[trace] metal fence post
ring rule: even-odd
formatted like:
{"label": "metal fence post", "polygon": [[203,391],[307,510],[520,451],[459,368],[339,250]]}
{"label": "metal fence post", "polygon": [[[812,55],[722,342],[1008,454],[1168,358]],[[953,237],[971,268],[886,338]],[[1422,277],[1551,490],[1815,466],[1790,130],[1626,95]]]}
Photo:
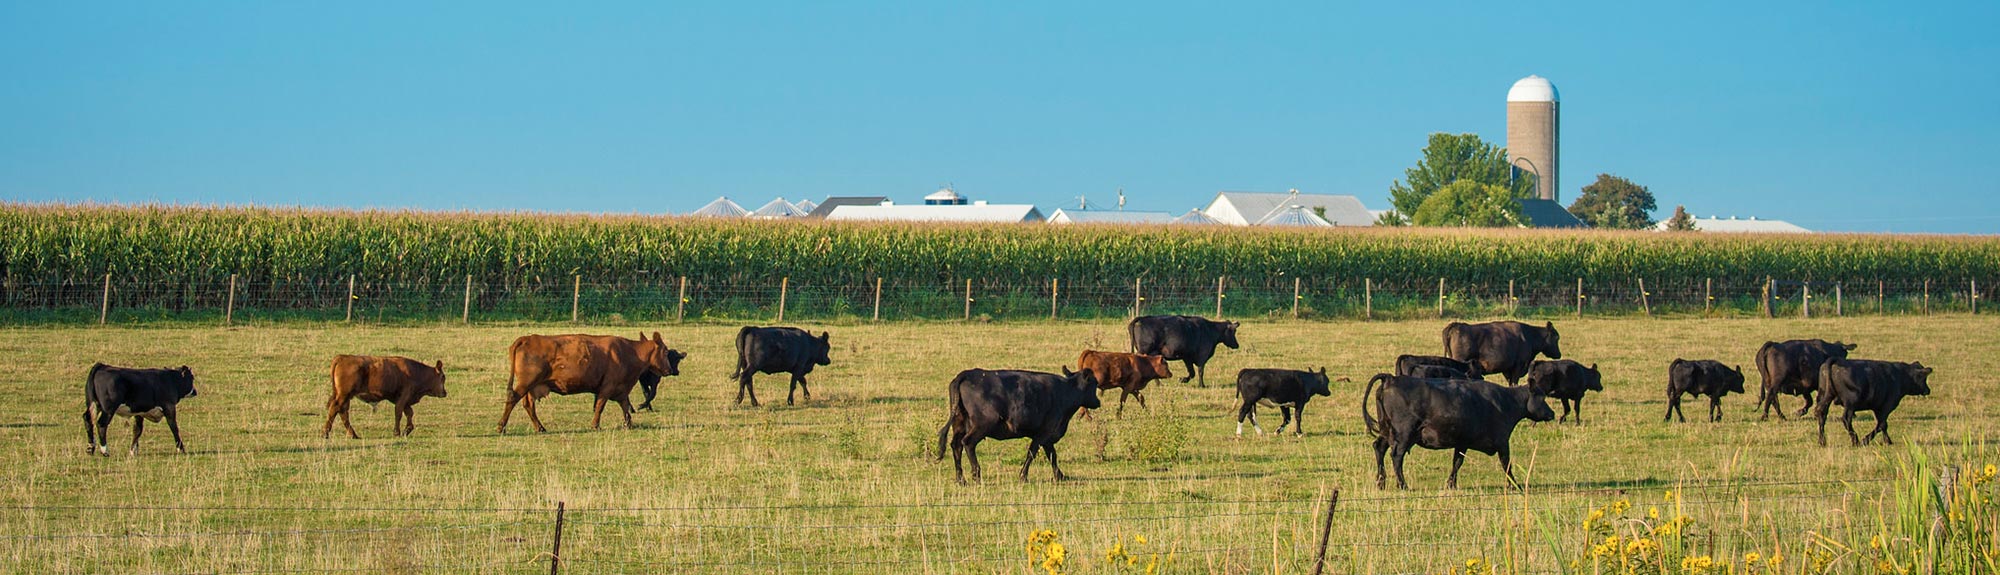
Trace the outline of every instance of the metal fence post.
{"label": "metal fence post", "polygon": [[355,294],[356,274],[350,274],[350,280],[348,284],[348,297],[346,303],[346,322],[352,322],[352,314],[354,301],[357,299]]}
{"label": "metal fence post", "polygon": [[550,575],[559,575],[561,558],[561,543],[564,526],[565,512],[565,505],[564,501],[558,501],[556,512],[552,545]]}
{"label": "metal fence post", "polygon": [[225,311],[225,325],[231,325],[233,322],[233,307],[236,291],[236,284],[237,274],[231,274],[228,286],[228,293]]}
{"label": "metal fence post", "polygon": [[1340,491],[1337,487],[1331,493],[1323,521],[1322,530],[1322,535],[1315,558],[1314,574],[1319,575],[1324,572],[1326,551],[1330,540],[1330,532],[1333,515],[1336,509]]}
{"label": "metal fence post", "polygon": [[100,315],[100,325],[106,324],[108,320],[109,296],[110,291],[112,274],[107,271],[103,286]]}
{"label": "metal fence post", "polygon": [[781,278],[781,286],[780,297],[778,305],[776,322],[780,323],[784,322],[784,317],[788,294],[789,277]]}

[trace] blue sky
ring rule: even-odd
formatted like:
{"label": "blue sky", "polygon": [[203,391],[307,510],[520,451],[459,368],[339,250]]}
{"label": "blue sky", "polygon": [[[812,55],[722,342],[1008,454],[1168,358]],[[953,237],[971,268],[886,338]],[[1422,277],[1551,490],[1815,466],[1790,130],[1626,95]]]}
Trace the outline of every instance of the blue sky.
{"label": "blue sky", "polygon": [[1665,212],[1682,203],[1695,213],[1783,218],[1820,230],[2000,232],[2000,185],[1992,176],[2000,131],[2000,3],[1333,3],[1261,4],[1002,2],[752,4],[747,2],[599,3],[3,3],[0,20],[0,199],[655,213],[690,210],[722,194],[753,207],[775,196],[884,195],[911,202],[946,182],[976,198],[1062,207],[1081,194],[1107,203],[1122,186],[1133,209],[1185,212],[1225,189],[1353,194],[1377,210],[1432,131],[1473,132],[1504,144],[1504,95],[1514,80],[1533,73],[1553,79],[1562,94],[1562,181],[1565,204],[1598,173],[1615,173],[1651,187]]}

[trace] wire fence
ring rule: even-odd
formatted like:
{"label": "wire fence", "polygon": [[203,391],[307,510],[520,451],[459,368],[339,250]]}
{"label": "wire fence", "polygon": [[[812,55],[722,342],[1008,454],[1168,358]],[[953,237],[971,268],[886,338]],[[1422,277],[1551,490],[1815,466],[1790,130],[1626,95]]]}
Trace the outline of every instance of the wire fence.
{"label": "wire fence", "polygon": [[[965,503],[953,502],[619,507],[475,508],[260,506],[0,506],[0,561],[39,572],[236,573],[642,573],[681,572],[838,573],[863,572],[1046,572],[1050,541],[1066,547],[1059,571],[1071,573],[1144,572],[1150,563],[1162,573],[1310,572],[1324,560],[1326,572],[1438,572],[1470,558],[1508,557],[1517,572],[1559,572],[1595,541],[1577,522],[1614,500],[1636,500],[1694,520],[1687,535],[1714,551],[1812,535],[1847,540],[1878,524],[1866,514],[1880,512],[1901,484],[1887,478],[1846,481],[1723,482],[1455,492],[1430,495],[1367,491],[1328,497],[1221,499],[1172,498]],[[1680,494],[1662,503],[1657,495],[1665,490]],[[1636,512],[1630,522],[1656,525]]]}
{"label": "wire fence", "polygon": [[290,281],[163,281],[110,275],[95,283],[0,282],[0,321],[15,323],[124,323],[158,321],[231,322],[273,320],[393,322],[628,322],[838,320],[860,321],[1098,319],[1148,314],[1185,314],[1227,318],[1382,319],[1425,317],[1557,317],[1661,315],[1789,317],[1979,313],[1994,284],[1973,278],[1914,281],[1809,282],[1775,278],[1749,283],[1696,279],[1542,284],[1508,281],[1477,283],[1349,278],[1061,279],[1026,281],[1016,278],[946,282],[885,278],[868,285],[826,285],[780,278],[760,280],[649,276],[611,279],[575,277],[492,285],[468,276],[463,282],[378,282],[359,276]]}

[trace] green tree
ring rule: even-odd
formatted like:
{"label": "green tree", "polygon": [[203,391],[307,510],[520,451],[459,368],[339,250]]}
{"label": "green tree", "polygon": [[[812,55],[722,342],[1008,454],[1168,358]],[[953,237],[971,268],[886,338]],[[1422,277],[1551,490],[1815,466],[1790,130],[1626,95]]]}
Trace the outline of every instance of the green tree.
{"label": "green tree", "polygon": [[1650,217],[1650,213],[1657,208],[1655,199],[1648,189],[1624,178],[1608,174],[1599,174],[1596,181],[1582,188],[1582,193],[1568,209],[1571,213],[1594,227],[1602,229],[1642,229],[1651,227],[1655,223]]}
{"label": "green tree", "polygon": [[1474,133],[1456,134],[1432,133],[1416,166],[1406,170],[1405,178],[1391,184],[1390,199],[1393,209],[1377,222],[1398,224],[1414,220],[1414,216],[1423,204],[1437,191],[1458,181],[1467,180],[1502,188],[1515,198],[1533,197],[1534,175],[1525,173],[1515,178],[1504,149],[1485,142]]}
{"label": "green tree", "polygon": [[1517,227],[1529,225],[1516,195],[1506,187],[1468,180],[1460,180],[1447,185],[1431,194],[1412,214],[1412,223],[1422,226]]}
{"label": "green tree", "polygon": [[1684,206],[1677,205],[1673,214],[1667,222],[1667,231],[1698,231],[1692,217],[1685,210]]}

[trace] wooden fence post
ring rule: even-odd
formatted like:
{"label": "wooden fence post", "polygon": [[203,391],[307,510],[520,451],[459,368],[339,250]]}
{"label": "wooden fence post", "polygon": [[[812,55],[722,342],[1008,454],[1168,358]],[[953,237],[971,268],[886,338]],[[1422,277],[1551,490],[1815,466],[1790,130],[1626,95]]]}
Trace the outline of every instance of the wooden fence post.
{"label": "wooden fence post", "polygon": [[1324,572],[1326,550],[1330,539],[1330,532],[1333,515],[1336,509],[1340,490],[1336,487],[1331,493],[1322,526],[1322,535],[1315,559],[1314,575],[1320,575]]}
{"label": "wooden fence post", "polygon": [[472,275],[468,274],[466,279],[462,312],[462,323],[469,324],[469,313],[472,285]]}
{"label": "wooden fence post", "polygon": [[1649,298],[1649,294],[1645,287],[1643,278],[1638,278],[1637,281],[1641,299],[1643,314],[1649,317],[1651,316]]}
{"label": "wooden fence post", "polygon": [[781,278],[781,286],[780,299],[778,303],[777,316],[776,322],[783,323],[788,294],[789,276]]}
{"label": "wooden fence post", "polygon": [[1219,276],[1216,285],[1216,305],[1215,316],[1217,320],[1223,319],[1223,315],[1224,281],[1226,276]]}
{"label": "wooden fence post", "polygon": [[1364,319],[1372,319],[1372,278],[1364,278]]}
{"label": "wooden fence post", "polygon": [[1842,284],[1837,282],[1834,287],[1835,305],[1835,313],[1836,317],[1844,317],[1844,306],[1842,296]]}
{"label": "wooden fence post", "polygon": [[1801,317],[1809,319],[1811,316],[1811,303],[1810,282],[1802,282],[1801,301]]}
{"label": "wooden fence post", "polygon": [[685,305],[688,301],[687,294],[687,276],[680,276],[677,306],[676,311],[676,323],[684,322],[684,313]]}
{"label": "wooden fence post", "polygon": [[1878,280],[1877,308],[1876,309],[1878,315],[1886,315],[1886,304],[1885,300],[1886,288],[1886,282],[1882,280]]}
{"label": "wooden fence post", "polygon": [[1134,297],[1132,311],[1132,316],[1135,317],[1139,316],[1142,310],[1143,297],[1141,296],[1142,278],[1135,278]]}
{"label": "wooden fence post", "polygon": [[1051,285],[1051,311],[1050,320],[1057,319],[1058,315],[1059,287],[1059,278],[1052,278]]}
{"label": "wooden fence post", "polygon": [[882,277],[878,276],[875,286],[873,301],[872,321],[880,322],[880,307],[883,279]]}
{"label": "wooden fence post", "polygon": [[350,281],[348,287],[348,297],[346,303],[346,317],[345,321],[351,323],[352,319],[353,302],[357,299],[355,294],[356,274],[350,274]]}
{"label": "wooden fence post", "polygon": [[1445,317],[1446,299],[1445,289],[1446,289],[1446,279],[1440,276],[1438,284],[1437,315],[1440,318]]}
{"label": "wooden fence post", "polygon": [[1715,299],[1712,294],[1712,278],[1705,278],[1704,284],[1705,310],[1705,314],[1711,314],[1713,311],[1713,306]]}
{"label": "wooden fence post", "polygon": [[107,272],[104,280],[100,314],[100,325],[106,324],[108,320],[109,294],[110,290],[112,274]]}
{"label": "wooden fence post", "polygon": [[1578,277],[1576,285],[1576,299],[1575,318],[1581,318],[1585,297],[1583,290],[1583,279]]}
{"label": "wooden fence post", "polygon": [[972,280],[968,278],[966,282],[964,301],[964,321],[970,321],[970,312],[973,300],[972,295]]}
{"label": "wooden fence post", "polygon": [[578,322],[580,315],[580,274],[574,276],[572,308],[572,323]]}
{"label": "wooden fence post", "polygon": [[1977,283],[1975,278],[1970,283],[1971,294],[1969,299],[1971,307],[1971,312],[1974,316],[1978,314],[1978,307],[1979,293],[1977,289]]}
{"label": "wooden fence post", "polygon": [[1301,284],[1301,278],[1295,276],[1294,280],[1294,297],[1292,301],[1291,314],[1293,319],[1298,319],[1299,316],[1298,311],[1299,303],[1302,298],[1300,294]]}
{"label": "wooden fence post", "polygon": [[1929,315],[1930,311],[1930,292],[1931,280],[1929,279],[1924,280],[1922,299],[1922,311],[1923,315]]}
{"label": "wooden fence post", "polygon": [[559,575],[561,556],[561,542],[564,525],[565,505],[563,501],[559,501],[556,513],[554,528],[554,534],[551,553],[551,562],[550,575]]}
{"label": "wooden fence post", "polygon": [[1773,303],[1773,281],[1771,277],[1767,276],[1766,281],[1763,286],[1761,298],[1763,311],[1767,318],[1775,317],[1775,311]]}
{"label": "wooden fence post", "polygon": [[1508,316],[1514,316],[1518,314],[1518,299],[1515,294],[1515,280],[1511,278],[1508,282]]}
{"label": "wooden fence post", "polygon": [[225,325],[231,325],[233,322],[233,307],[236,291],[236,284],[237,274],[231,274],[229,280],[227,301],[225,311]]}

